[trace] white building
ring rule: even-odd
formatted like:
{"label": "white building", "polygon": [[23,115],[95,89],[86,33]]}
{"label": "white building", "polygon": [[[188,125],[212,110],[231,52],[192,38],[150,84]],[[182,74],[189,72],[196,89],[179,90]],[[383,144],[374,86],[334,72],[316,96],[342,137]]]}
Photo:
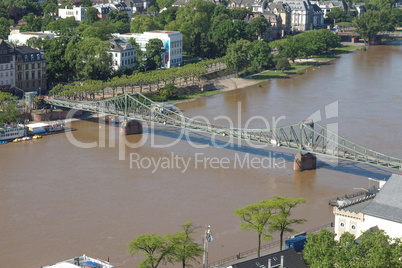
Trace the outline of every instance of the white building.
{"label": "white building", "polygon": [[183,38],[181,33],[176,31],[170,31],[154,30],[156,31],[145,32],[141,34],[137,33],[115,34],[114,37],[118,38],[127,42],[130,38],[134,38],[140,47],[142,51],[146,52],[146,45],[150,39],[158,39],[162,41],[165,52],[164,59],[162,64],[162,68],[169,68],[172,66],[178,66],[182,64],[182,58]]}
{"label": "white building", "polygon": [[73,8],[72,9],[68,9],[66,5],[64,9],[60,8],[58,11],[58,15],[59,17],[64,19],[68,17],[75,17],[75,20],[80,22],[86,19],[85,15],[86,9],[83,7],[79,7],[73,6]]}
{"label": "white building", "polygon": [[130,43],[123,41],[119,39],[111,39],[108,41],[112,44],[112,49],[106,52],[112,54],[113,64],[113,69],[115,70],[128,68],[134,68],[136,63],[136,59],[137,53]]}
{"label": "white building", "polygon": [[346,204],[346,205],[334,208],[335,220],[335,227],[336,239],[339,240],[340,236],[345,232],[350,232],[357,238],[365,231],[375,227],[383,230],[392,238],[402,238],[402,198],[401,194],[402,190],[402,175],[393,174],[377,194]]}
{"label": "white building", "polygon": [[45,31],[43,32],[27,32],[13,33],[9,35],[8,40],[10,42],[14,44],[22,45],[26,45],[26,41],[31,38],[34,37],[43,39],[47,37],[48,37],[51,39],[55,37],[55,34],[49,31]]}

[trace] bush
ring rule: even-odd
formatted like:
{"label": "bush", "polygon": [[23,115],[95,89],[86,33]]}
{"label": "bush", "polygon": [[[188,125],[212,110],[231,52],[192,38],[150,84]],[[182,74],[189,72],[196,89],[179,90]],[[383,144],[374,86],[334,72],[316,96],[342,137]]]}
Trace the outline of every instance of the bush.
{"label": "bush", "polygon": [[277,62],[276,67],[277,69],[282,71],[283,73],[286,70],[290,70],[291,68],[291,66],[288,59],[285,57],[281,58],[279,58]]}
{"label": "bush", "polygon": [[178,90],[174,83],[171,83],[167,85],[159,90],[159,94],[162,99],[164,100],[168,100],[177,99],[178,97]]}

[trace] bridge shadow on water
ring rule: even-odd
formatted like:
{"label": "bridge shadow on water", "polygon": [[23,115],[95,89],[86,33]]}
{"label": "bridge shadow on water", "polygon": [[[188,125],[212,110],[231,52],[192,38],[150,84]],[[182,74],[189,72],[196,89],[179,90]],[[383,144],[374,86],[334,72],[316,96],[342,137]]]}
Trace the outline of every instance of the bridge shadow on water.
{"label": "bridge shadow on water", "polygon": [[[201,132],[187,131],[188,135],[182,135],[182,130],[177,128],[169,127],[156,127],[147,129],[149,133],[174,139],[179,139],[185,142],[189,141],[200,144],[233,151],[243,153],[247,153],[263,157],[268,157],[289,162],[293,165],[294,157],[299,152],[282,147],[276,147],[268,146],[264,148],[256,148],[249,144],[243,141],[242,144],[230,143],[228,138],[221,137],[212,139],[210,134]],[[387,180],[393,173],[398,173],[398,171],[369,165],[368,164],[349,161],[341,159],[331,158],[327,156],[318,156],[317,166],[316,170],[325,169],[355,175],[383,180]],[[284,152],[284,150],[293,152]]]}

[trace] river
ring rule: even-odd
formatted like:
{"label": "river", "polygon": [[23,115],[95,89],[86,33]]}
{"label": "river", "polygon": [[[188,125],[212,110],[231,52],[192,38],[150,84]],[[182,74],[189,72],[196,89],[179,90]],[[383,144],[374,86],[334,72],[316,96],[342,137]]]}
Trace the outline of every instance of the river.
{"label": "river", "polygon": [[[211,225],[214,240],[209,245],[209,261],[212,262],[257,247],[257,237],[253,233],[239,230],[239,222],[233,214],[234,210],[277,194],[293,198],[303,197],[308,201],[294,210],[294,217],[306,218],[308,222],[294,228],[298,231],[304,231],[333,221],[332,208],[328,206],[328,199],[348,193],[355,192],[354,188],[368,188],[374,184],[366,178],[387,179],[393,171],[350,162],[319,162],[317,170],[294,173],[292,169],[295,151],[269,147],[261,148],[236,141],[231,145],[224,138],[214,139],[203,133],[191,133],[180,137],[180,130],[161,126],[145,129],[145,134],[125,137],[130,145],[143,141],[142,146],[118,147],[122,140],[116,130],[90,120],[73,122],[71,126],[76,131],[44,137],[40,140],[0,145],[0,260],[3,267],[38,267],[84,254],[93,257],[110,260],[116,267],[137,267],[143,255],[129,256],[126,245],[138,235],[148,233],[165,234],[180,231],[180,225],[191,220],[198,228],[193,238],[200,242],[205,225]],[[216,95],[179,105],[186,116],[192,117],[201,115],[215,124],[229,125],[229,121],[215,116],[225,116],[234,122],[234,126],[260,128],[279,120],[278,126],[292,124],[320,114],[321,124],[336,125],[340,135],[367,147],[402,159],[401,90],[402,40],[382,46],[371,46],[368,50],[351,53],[325,65],[311,67],[303,74],[292,78],[266,81],[257,86]],[[239,165],[247,156],[250,161],[265,161],[263,167]],[[151,161],[167,160],[172,165],[155,168]],[[77,143],[98,142],[94,148],[80,148]],[[99,143],[99,133],[106,134],[105,143]],[[219,169],[213,158],[224,162]]]}

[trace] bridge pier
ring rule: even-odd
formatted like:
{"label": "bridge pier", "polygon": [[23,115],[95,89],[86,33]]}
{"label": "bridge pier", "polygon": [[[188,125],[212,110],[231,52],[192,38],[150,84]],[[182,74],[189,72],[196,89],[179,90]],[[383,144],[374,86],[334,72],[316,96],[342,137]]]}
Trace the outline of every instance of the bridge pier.
{"label": "bridge pier", "polygon": [[129,120],[131,121],[124,120],[121,127],[121,132],[126,135],[135,134],[139,134],[143,133],[142,125],[140,121],[136,120]]}
{"label": "bridge pier", "polygon": [[304,153],[299,153],[295,156],[294,165],[294,171],[300,171],[316,169],[316,156],[310,153],[302,154]]}

